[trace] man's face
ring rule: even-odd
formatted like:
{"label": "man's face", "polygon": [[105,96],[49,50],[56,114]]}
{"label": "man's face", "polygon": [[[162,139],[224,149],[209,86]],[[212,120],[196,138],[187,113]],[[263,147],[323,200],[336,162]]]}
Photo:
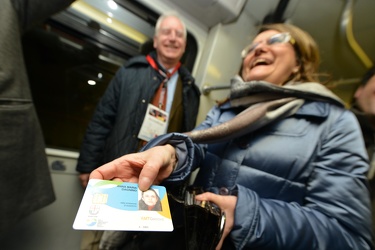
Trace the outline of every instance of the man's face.
{"label": "man's face", "polygon": [[167,17],[162,21],[159,32],[154,36],[154,47],[157,52],[158,60],[167,68],[175,66],[182,56],[185,50],[186,43],[186,39],[183,26],[179,19],[175,17],[171,16]]}
{"label": "man's face", "polygon": [[365,86],[360,86],[356,92],[355,95],[356,100],[358,104],[362,111],[368,114],[375,115],[375,75],[373,75],[369,80]]}

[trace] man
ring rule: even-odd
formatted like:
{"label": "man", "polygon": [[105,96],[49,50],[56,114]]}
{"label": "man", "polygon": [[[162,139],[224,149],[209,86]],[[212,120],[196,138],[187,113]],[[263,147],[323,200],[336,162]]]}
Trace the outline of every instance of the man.
{"label": "man", "polygon": [[[129,60],[126,64],[119,69],[100,101],[89,125],[83,141],[77,166],[77,170],[81,173],[79,178],[84,188],[87,184],[90,172],[107,162],[126,154],[138,151],[148,140],[157,135],[167,132],[183,132],[191,130],[195,127],[199,104],[200,92],[195,83],[194,79],[185,67],[181,65],[180,60],[185,50],[187,32],[184,24],[177,14],[169,13],[161,16],[157,21],[153,43],[154,51],[146,56],[138,56]],[[156,122],[152,119],[162,118]]]}
{"label": "man", "polygon": [[375,67],[373,67],[366,72],[361,81],[360,85],[357,89],[354,95],[354,101],[351,109],[356,116],[360,124],[363,136],[370,161],[370,169],[368,175],[370,186],[370,191],[373,210],[373,231],[375,232],[375,190],[375,180],[374,176],[375,172],[375,156],[374,158],[375,150]]}
{"label": "man", "polygon": [[0,135],[0,159],[2,172],[0,180],[0,194],[2,198],[0,209],[0,230],[1,236],[21,219],[33,212],[52,203],[55,199],[45,151],[45,146],[43,136],[33,103],[21,47],[21,35],[29,28],[37,23],[42,21],[51,15],[69,6],[74,0],[53,0],[49,1],[41,0],[1,0],[0,17]]}

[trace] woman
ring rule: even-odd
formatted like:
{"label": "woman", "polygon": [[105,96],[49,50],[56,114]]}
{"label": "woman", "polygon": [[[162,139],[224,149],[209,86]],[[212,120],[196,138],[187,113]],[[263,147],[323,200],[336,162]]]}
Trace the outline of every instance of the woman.
{"label": "woman", "polygon": [[223,236],[216,249],[372,249],[371,216],[366,178],[368,163],[366,153],[358,124],[354,116],[333,93],[318,83],[319,55],[317,45],[309,35],[295,26],[286,24],[263,25],[253,43],[244,50],[240,76],[233,79],[229,100],[223,104],[213,107],[204,121],[193,132],[186,134],[173,133],[156,138],[147,145],[144,152],[124,156],[98,169],[91,174],[91,178],[137,181],[141,190],[145,190],[152,184],[178,182],[188,177],[192,170],[201,167],[194,185],[203,186],[207,192],[197,196],[197,200],[206,200],[216,203],[226,214],[226,223]]}
{"label": "woman", "polygon": [[142,192],[142,196],[140,200],[139,201],[139,210],[159,211],[162,211],[162,207],[159,196],[158,195],[154,189],[149,189],[147,190]]}

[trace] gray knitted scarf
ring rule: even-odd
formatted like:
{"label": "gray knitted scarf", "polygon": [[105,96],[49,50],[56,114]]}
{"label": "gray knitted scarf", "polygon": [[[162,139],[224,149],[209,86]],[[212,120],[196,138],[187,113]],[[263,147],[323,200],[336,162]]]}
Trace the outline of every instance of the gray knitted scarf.
{"label": "gray knitted scarf", "polygon": [[195,143],[215,143],[228,140],[233,139],[254,131],[272,122],[295,114],[299,108],[303,105],[306,100],[326,102],[332,103],[340,106],[344,106],[342,100],[321,84],[312,82],[304,83],[289,82],[283,86],[279,86],[263,81],[257,81],[243,82],[242,77],[236,76],[231,80],[230,101],[231,107],[243,107],[246,109],[230,120],[219,125],[203,130],[196,130],[186,133]]}

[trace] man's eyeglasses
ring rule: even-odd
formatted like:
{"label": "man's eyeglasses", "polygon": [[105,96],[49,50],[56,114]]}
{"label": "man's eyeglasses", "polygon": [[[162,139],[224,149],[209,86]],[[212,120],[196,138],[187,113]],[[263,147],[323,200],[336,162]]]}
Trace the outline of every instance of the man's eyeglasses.
{"label": "man's eyeglasses", "polygon": [[[295,44],[295,40],[294,39],[290,34],[286,32],[287,33],[279,33],[272,36],[268,38],[265,42],[266,44],[271,46],[275,44],[281,44],[290,42],[293,46]],[[256,42],[258,43],[251,44],[246,47],[241,53],[242,58],[245,58],[248,54],[252,53],[255,49],[260,43],[261,42]]]}
{"label": "man's eyeglasses", "polygon": [[181,38],[185,37],[184,36],[184,32],[182,30],[178,30],[169,28],[161,28],[160,30],[160,34],[166,36],[167,36],[173,33],[174,32],[176,36],[176,37]]}

